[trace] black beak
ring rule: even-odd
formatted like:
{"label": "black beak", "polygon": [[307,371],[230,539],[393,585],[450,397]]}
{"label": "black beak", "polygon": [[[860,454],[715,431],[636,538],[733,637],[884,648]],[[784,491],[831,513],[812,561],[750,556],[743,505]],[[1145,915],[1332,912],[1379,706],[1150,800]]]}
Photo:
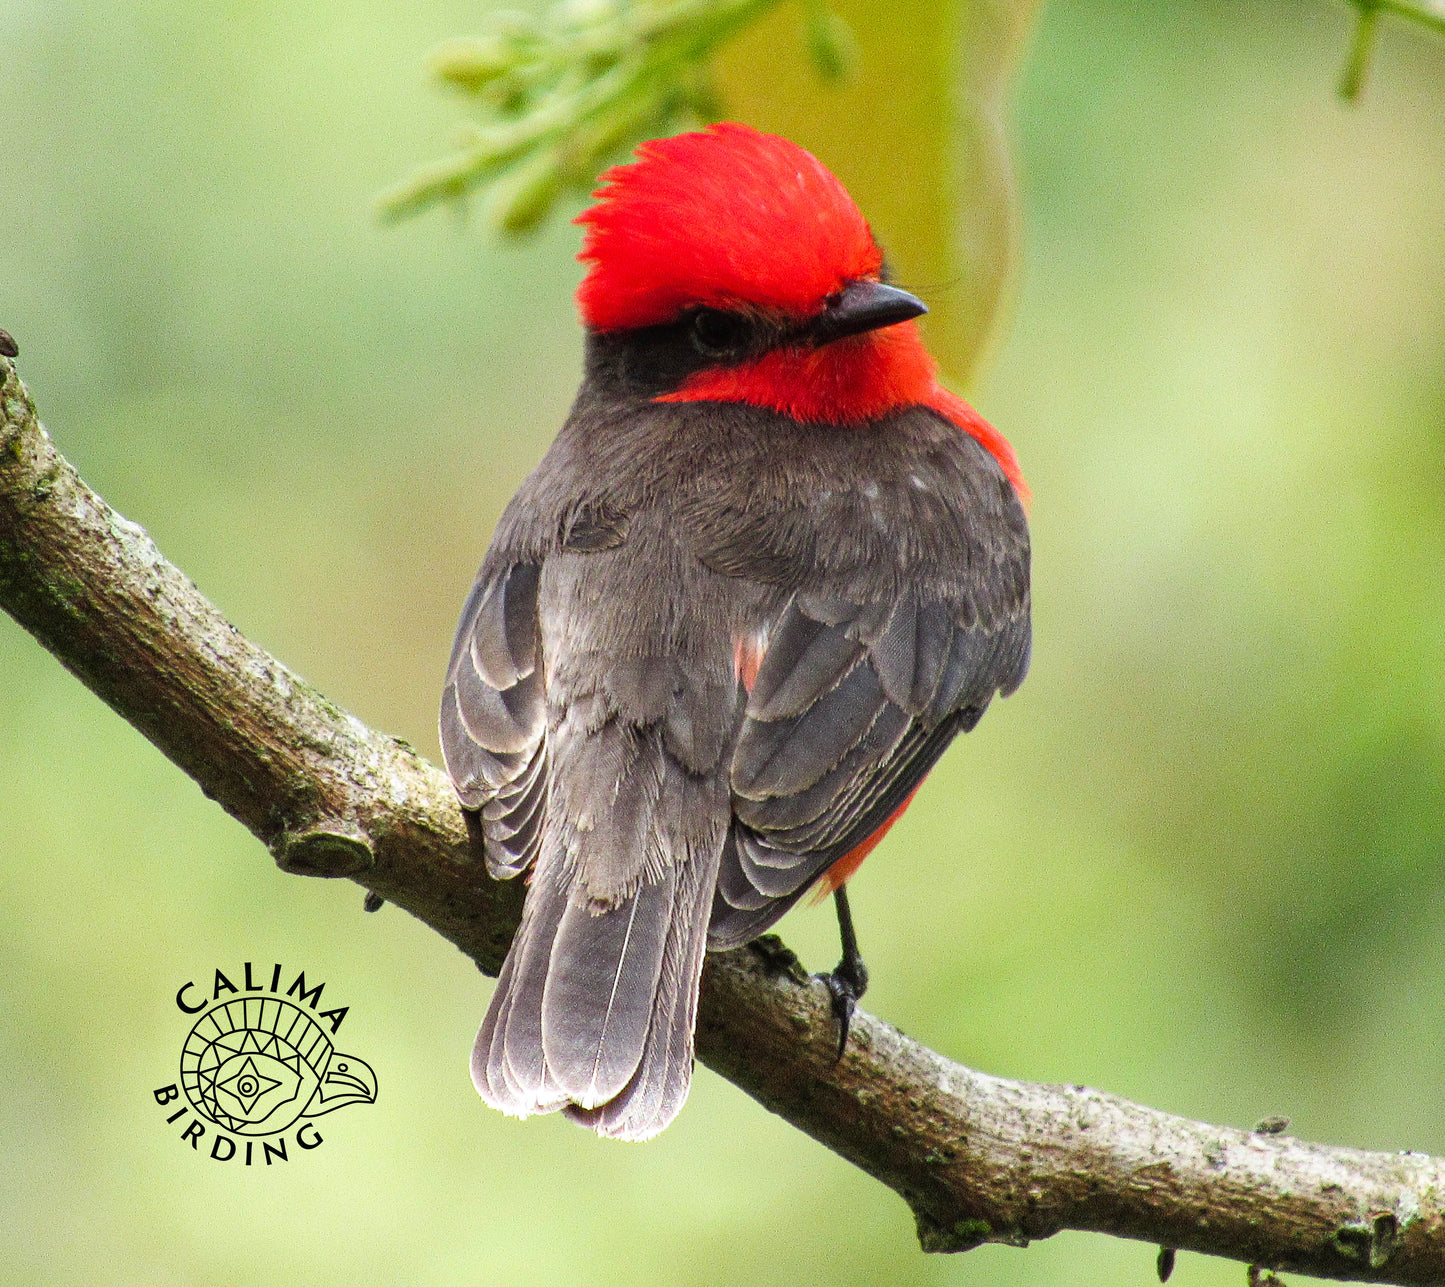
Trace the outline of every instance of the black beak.
{"label": "black beak", "polygon": [[808,331],[815,344],[822,345],[847,337],[903,322],[927,313],[928,309],[917,297],[894,286],[871,280],[857,280],[848,284],[843,291],[829,302],[824,312],[810,323]]}

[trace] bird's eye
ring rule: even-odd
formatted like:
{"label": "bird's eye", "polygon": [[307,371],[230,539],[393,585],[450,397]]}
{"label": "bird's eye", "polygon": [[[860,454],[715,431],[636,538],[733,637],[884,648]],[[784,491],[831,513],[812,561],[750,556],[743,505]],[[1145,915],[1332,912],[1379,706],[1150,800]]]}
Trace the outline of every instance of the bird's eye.
{"label": "bird's eye", "polygon": [[691,337],[695,348],[705,357],[718,358],[729,356],[742,348],[746,338],[747,324],[744,319],[735,314],[715,309],[703,308],[694,313],[691,324]]}

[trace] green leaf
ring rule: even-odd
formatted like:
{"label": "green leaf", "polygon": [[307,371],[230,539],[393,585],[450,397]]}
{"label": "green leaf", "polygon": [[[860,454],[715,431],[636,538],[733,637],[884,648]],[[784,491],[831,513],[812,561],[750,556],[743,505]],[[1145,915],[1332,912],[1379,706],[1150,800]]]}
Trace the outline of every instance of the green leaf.
{"label": "green leaf", "polygon": [[848,23],[819,0],[810,0],[806,7],[806,32],[808,49],[816,69],[824,81],[835,82],[846,80],[853,72],[859,56],[858,41]]}
{"label": "green leaf", "polygon": [[1006,301],[1014,264],[1017,218],[1015,189],[1004,124],[1008,91],[1038,0],[967,0],[962,6],[942,0],[922,0],[904,7],[884,0],[838,0],[833,9],[858,37],[856,68],[847,84],[820,86],[807,68],[779,58],[793,17],[785,13],[771,13],[721,52],[717,81],[730,115],[794,139],[817,154],[846,184],[884,244],[895,280],[922,293],[932,310],[924,324],[932,350],[953,380],[967,382],[977,370]]}

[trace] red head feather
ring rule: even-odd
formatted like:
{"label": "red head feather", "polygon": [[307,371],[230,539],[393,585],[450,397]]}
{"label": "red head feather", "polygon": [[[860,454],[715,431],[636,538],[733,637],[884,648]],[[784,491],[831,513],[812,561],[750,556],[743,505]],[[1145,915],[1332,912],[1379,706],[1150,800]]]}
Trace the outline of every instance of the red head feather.
{"label": "red head feather", "polygon": [[[736,123],[722,123],[700,132],[651,141],[638,147],[635,161],[607,170],[593,206],[575,220],[586,228],[579,258],[590,267],[576,294],[583,322],[593,330],[627,329],[670,322],[690,306],[773,310],[800,320],[817,315],[850,281],[879,278],[883,256],[865,220],[840,182],[810,153],[789,141]],[[911,321],[817,347],[780,348],[748,364],[704,369],[659,401],[742,401],[806,420],[850,425],[865,422],[906,406],[927,406],[977,439],[993,455],[1025,501],[1028,495],[1013,449],[972,407],[937,384],[935,366]]]}
{"label": "red head feather", "polygon": [[883,258],[863,217],[839,181],[811,154],[785,139],[726,122],[708,130],[649,142],[638,148],[636,161],[607,170],[595,204],[576,219],[587,229],[579,258],[592,266],[577,292],[582,319],[593,330],[630,328],[672,321],[685,307],[749,305],[809,318],[822,310],[825,298],[840,291],[849,279],[877,278]]}

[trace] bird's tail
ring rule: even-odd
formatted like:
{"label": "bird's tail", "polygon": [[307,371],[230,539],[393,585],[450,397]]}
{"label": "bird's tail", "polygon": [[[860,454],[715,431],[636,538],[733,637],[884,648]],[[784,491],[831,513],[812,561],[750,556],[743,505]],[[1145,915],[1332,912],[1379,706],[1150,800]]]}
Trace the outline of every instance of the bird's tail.
{"label": "bird's tail", "polygon": [[474,1048],[471,1073],[478,1092],[489,1106],[518,1117],[560,1110],[603,1136],[640,1141],[656,1135],[678,1114],[689,1092],[699,983],[720,846],[676,857],[655,880],[644,879],[631,894],[600,910],[572,874],[576,866],[553,844],[544,843],[519,926]]}

